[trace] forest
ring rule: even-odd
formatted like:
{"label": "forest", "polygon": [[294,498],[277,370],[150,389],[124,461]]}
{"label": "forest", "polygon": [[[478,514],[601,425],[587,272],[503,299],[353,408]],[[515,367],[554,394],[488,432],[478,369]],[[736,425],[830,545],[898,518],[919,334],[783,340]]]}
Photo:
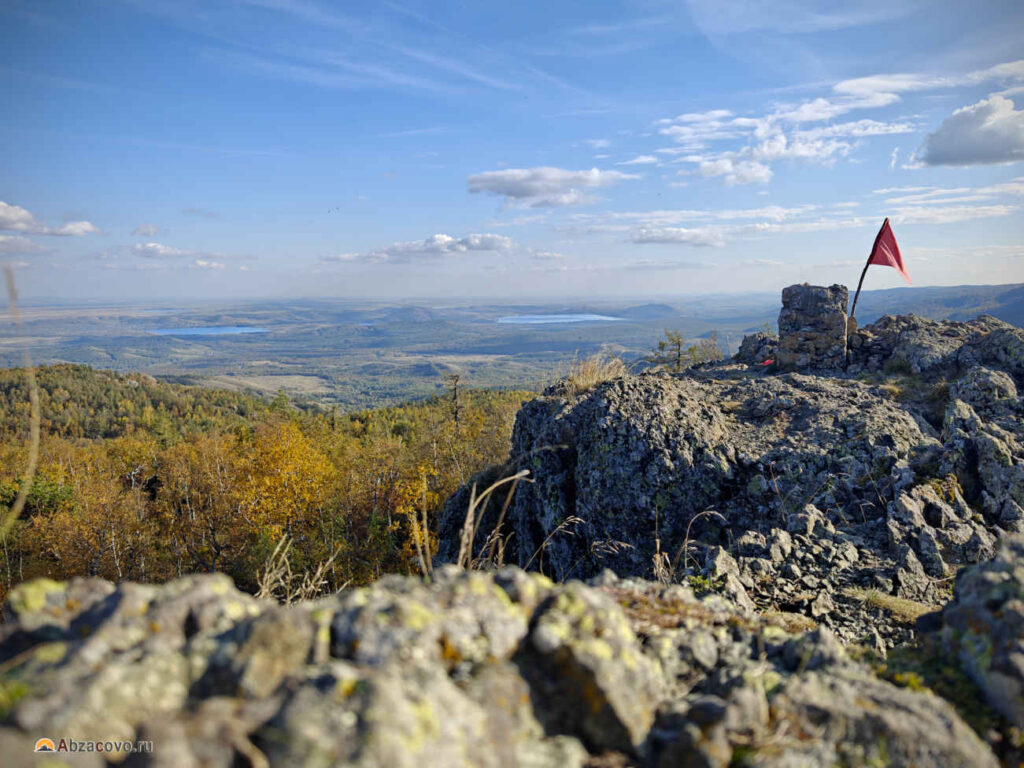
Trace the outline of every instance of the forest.
{"label": "forest", "polygon": [[[386,572],[407,572],[417,569],[416,546],[433,546],[419,521],[433,521],[440,504],[460,485],[483,468],[505,460],[516,411],[529,391],[467,390],[452,377],[445,394],[414,403],[347,414],[294,407],[282,393],[270,402],[244,394],[167,383],[142,374],[120,374],[64,363],[37,369],[42,419],[39,465],[23,512],[0,539],[0,596],[22,580],[40,576],[61,579],[78,576],[158,582],[192,572],[222,571],[230,574],[241,588],[256,592],[267,563],[285,561],[289,573],[317,573],[323,590],[368,583]],[[29,389],[24,369],[0,370],[0,512],[6,511],[18,496],[28,458]]]}

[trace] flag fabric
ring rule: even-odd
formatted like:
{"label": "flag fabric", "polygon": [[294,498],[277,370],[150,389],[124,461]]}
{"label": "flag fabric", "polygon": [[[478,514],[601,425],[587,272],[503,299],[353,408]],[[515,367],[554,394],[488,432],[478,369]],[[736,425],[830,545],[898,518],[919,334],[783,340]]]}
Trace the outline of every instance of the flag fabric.
{"label": "flag fabric", "polygon": [[911,280],[905,268],[900,251],[888,218],[886,218],[876,237],[868,263],[895,268],[910,285]]}

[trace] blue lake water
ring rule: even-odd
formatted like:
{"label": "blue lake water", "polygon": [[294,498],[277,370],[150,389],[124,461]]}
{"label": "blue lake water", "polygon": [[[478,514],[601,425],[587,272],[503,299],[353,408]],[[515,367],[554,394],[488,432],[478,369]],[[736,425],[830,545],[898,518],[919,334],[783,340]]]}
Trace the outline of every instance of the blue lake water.
{"label": "blue lake water", "polygon": [[190,336],[231,335],[243,334],[264,333],[269,331],[263,328],[246,326],[208,326],[206,327],[195,327],[154,329],[149,332],[157,335]]}
{"label": "blue lake water", "polygon": [[516,315],[500,317],[497,322],[503,324],[521,324],[532,325],[539,324],[572,323],[607,322],[619,321],[623,318],[594,314],[538,314],[536,315]]}

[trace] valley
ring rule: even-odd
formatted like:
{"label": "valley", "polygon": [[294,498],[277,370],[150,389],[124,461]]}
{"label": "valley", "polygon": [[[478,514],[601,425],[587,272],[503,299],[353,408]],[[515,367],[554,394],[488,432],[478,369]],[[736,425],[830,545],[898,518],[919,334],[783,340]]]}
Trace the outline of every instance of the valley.
{"label": "valley", "polygon": [[[312,299],[232,302],[83,304],[34,302],[23,307],[23,328],[0,327],[0,367],[20,366],[25,347],[36,364],[77,363],[124,372],[140,372],[177,382],[270,396],[282,391],[295,401],[345,411],[428,397],[443,391],[446,374],[459,374],[461,387],[538,389],[564,375],[574,357],[585,357],[602,349],[635,365],[648,353],[666,329],[678,331],[691,341],[716,333],[720,344],[734,353],[744,334],[775,324],[779,297],[772,293],[611,300],[486,303],[473,301],[404,303],[349,299]],[[858,320],[868,323],[882,314],[914,312],[933,319],[963,319],[987,312],[1017,325],[1024,323],[1024,285],[914,288],[863,292]]]}

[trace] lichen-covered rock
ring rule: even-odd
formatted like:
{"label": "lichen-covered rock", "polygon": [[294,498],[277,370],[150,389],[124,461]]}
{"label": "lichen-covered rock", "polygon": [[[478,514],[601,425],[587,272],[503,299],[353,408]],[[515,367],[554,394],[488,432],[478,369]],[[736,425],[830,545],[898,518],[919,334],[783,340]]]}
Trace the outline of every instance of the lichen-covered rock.
{"label": "lichen-covered rock", "polygon": [[[9,595],[0,645],[0,743],[6,764],[19,765],[39,733],[67,734],[77,739],[151,739],[154,749],[126,756],[125,768],[229,768],[236,765],[396,768],[436,765],[491,768],[580,768],[602,764],[643,766],[716,765],[862,764],[889,755],[895,765],[994,766],[992,754],[944,702],[929,694],[897,689],[848,657],[829,630],[809,631],[799,615],[757,616],[716,593],[698,599],[688,587],[619,578],[607,571],[589,583],[554,584],[542,576],[511,568],[484,574],[447,568],[428,584],[416,578],[389,577],[367,587],[287,607],[241,595],[222,577],[193,577],[157,587],[82,581],[29,583]],[[764,546],[786,552],[787,536],[765,537]],[[94,753],[69,760],[72,765],[101,766]],[[53,595],[87,596],[79,602],[59,601]]]}
{"label": "lichen-covered rock", "polygon": [[[736,532],[784,527],[783,516],[799,511],[803,504],[820,498],[843,508],[857,508],[859,520],[870,510],[879,515],[877,488],[891,482],[891,473],[909,461],[912,449],[930,440],[910,415],[857,382],[791,375],[751,380],[704,377],[633,376],[606,383],[577,399],[543,398],[524,405],[513,432],[513,469],[529,469],[534,482],[519,487],[505,520],[514,534],[506,555],[524,565],[532,561],[559,579],[590,575],[607,566],[620,573],[649,574],[656,546],[675,557],[685,542],[687,528],[696,515],[711,508],[720,514],[704,516],[690,534],[722,526],[722,519]],[[442,559],[455,548],[446,532],[462,523],[466,512],[450,505],[442,522]],[[555,533],[569,517],[579,520],[566,533]],[[479,536],[491,533],[482,525]]]}
{"label": "lichen-covered rock", "polygon": [[609,749],[635,753],[643,744],[663,695],[660,671],[642,652],[636,638],[620,608],[607,596],[578,582],[571,582],[538,608],[534,617],[528,643],[519,657],[519,663],[536,696],[551,703],[542,709],[547,729],[576,734],[597,752]]}
{"label": "lichen-covered rock", "polygon": [[1004,539],[994,559],[989,562],[966,569],[957,577],[953,600],[941,612],[941,626],[932,633],[951,657],[958,659],[963,669],[984,693],[990,705],[1004,716],[1014,726],[1024,729],[1024,536],[1016,535]]}
{"label": "lichen-covered rock", "polygon": [[886,315],[875,322],[852,333],[849,338],[848,371],[854,373],[888,370],[948,377],[981,365],[1002,370],[1018,381],[1024,380],[1024,331],[988,315],[966,322],[931,320],[913,314],[897,316]]}
{"label": "lichen-covered rock", "polygon": [[778,319],[779,336],[776,361],[780,366],[801,369],[840,369],[846,366],[848,289],[844,286],[836,285],[829,287],[803,285],[788,286],[782,293],[783,306]]}

